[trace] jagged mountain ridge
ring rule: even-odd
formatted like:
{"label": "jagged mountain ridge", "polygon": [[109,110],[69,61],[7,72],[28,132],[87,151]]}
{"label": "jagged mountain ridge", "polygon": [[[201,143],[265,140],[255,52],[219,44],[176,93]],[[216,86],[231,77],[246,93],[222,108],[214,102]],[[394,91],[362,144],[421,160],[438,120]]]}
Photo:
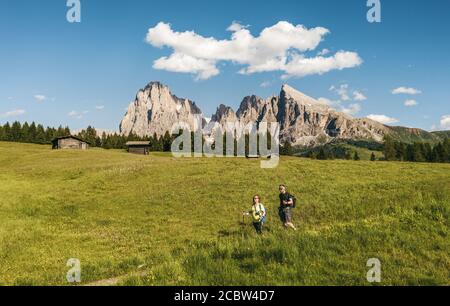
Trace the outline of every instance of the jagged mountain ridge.
{"label": "jagged mountain ridge", "polygon": [[[354,119],[344,114],[331,109],[329,106],[298,91],[288,85],[283,85],[279,96],[275,96],[265,99],[255,96],[248,96],[243,99],[237,112],[235,113],[228,107],[225,114],[223,106],[219,107],[213,116],[212,123],[215,121],[222,125],[224,121],[239,121],[244,124],[252,122],[280,122],[280,138],[282,142],[287,141],[295,145],[311,146],[328,142],[335,138],[346,139],[362,138],[367,139],[372,139],[376,141],[381,141],[386,133],[389,133],[389,128],[377,122],[366,118],[362,119]],[[213,120],[218,117],[220,120]]]}
{"label": "jagged mountain ridge", "polygon": [[[381,142],[386,134],[407,139],[406,134],[416,133],[427,136],[431,139],[438,137],[422,130],[387,126],[367,118],[353,118],[331,108],[326,104],[306,95],[287,85],[283,85],[279,95],[264,99],[255,95],[244,97],[236,113],[231,107],[221,104],[211,118],[209,127],[217,123],[224,127],[227,122],[234,122],[238,121],[243,124],[255,122],[278,122],[280,126],[280,142],[289,142],[293,145],[312,146],[324,144],[337,139],[366,139]],[[174,123],[182,121],[189,124],[192,130],[195,116],[202,116],[201,126],[207,130],[206,123],[201,110],[194,102],[174,96],[168,87],[158,82],[151,82],[143,89],[139,90],[134,101],[130,105],[127,112],[120,124],[120,132],[124,134],[135,133],[140,136],[161,136],[171,129]]]}
{"label": "jagged mountain ridge", "polygon": [[[194,116],[198,115],[202,115],[200,108],[193,102],[187,99],[183,99],[173,95],[168,87],[158,82],[151,82],[144,88],[139,90],[136,96],[135,101],[131,103],[123,119],[120,124],[120,133],[127,135],[132,132],[140,136],[154,136],[152,135],[162,136],[168,131],[170,132],[172,127],[175,122],[184,122],[189,124],[191,129],[194,130]],[[201,125],[206,124],[206,120],[203,118]]]}

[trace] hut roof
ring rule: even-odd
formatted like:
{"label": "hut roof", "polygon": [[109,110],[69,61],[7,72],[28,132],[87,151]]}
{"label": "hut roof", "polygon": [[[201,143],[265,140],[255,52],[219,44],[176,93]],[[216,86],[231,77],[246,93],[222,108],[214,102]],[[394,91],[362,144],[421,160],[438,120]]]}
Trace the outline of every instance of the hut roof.
{"label": "hut roof", "polygon": [[58,141],[56,140],[66,139],[70,138],[75,139],[79,141],[84,142],[90,145],[91,143],[80,138],[72,135],[66,135],[68,136],[63,136],[54,138],[52,141],[53,142]]}
{"label": "hut roof", "polygon": [[148,146],[150,145],[150,141],[130,141],[126,143],[126,146]]}

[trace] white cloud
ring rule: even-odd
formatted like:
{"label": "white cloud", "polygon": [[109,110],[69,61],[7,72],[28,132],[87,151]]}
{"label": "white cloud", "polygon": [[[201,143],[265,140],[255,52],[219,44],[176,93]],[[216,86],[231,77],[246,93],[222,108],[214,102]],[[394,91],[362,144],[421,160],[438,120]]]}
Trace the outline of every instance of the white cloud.
{"label": "white cloud", "polygon": [[356,52],[340,51],[329,57],[320,56],[307,58],[300,53],[315,50],[330,30],[320,27],[308,29],[301,25],[295,26],[287,21],[281,21],[273,26],[263,29],[257,37],[253,36],[247,27],[235,22],[226,30],[233,32],[230,39],[219,40],[213,37],[206,37],[199,35],[192,31],[179,32],[173,31],[170,24],[161,22],[147,32],[146,41],[154,47],[168,47],[174,50],[171,55],[155,60],[153,66],[156,69],[182,73],[191,73],[196,75],[197,79],[207,79],[220,74],[217,64],[221,61],[227,61],[244,66],[238,73],[245,74],[251,74],[261,72],[280,71],[284,73],[283,78],[307,76],[313,74],[321,74],[334,70],[340,70],[361,65],[362,61]]}
{"label": "white cloud", "polygon": [[340,100],[345,101],[349,101],[350,99],[348,92],[349,85],[347,84],[343,84],[338,87],[332,86],[330,87],[330,91],[332,91],[336,93],[340,98]]}
{"label": "white cloud", "polygon": [[408,101],[407,99],[404,103],[405,106],[410,107],[418,105],[418,102],[416,100],[410,99]]}
{"label": "white cloud", "polygon": [[340,99],[340,101],[355,101],[359,102],[367,100],[367,98],[362,92],[358,90],[354,90],[353,92],[349,92],[350,88],[348,84],[342,84],[338,87],[334,86],[334,85],[329,88],[329,91],[331,91],[338,95]]}
{"label": "white cloud", "polygon": [[22,109],[17,109],[15,110],[10,111],[3,113],[1,113],[0,116],[2,118],[16,117],[22,115],[26,113],[26,111]]}
{"label": "white cloud", "polygon": [[440,127],[443,129],[450,130],[450,115],[445,115],[441,117],[440,123]]}
{"label": "white cloud", "polygon": [[305,58],[303,55],[297,54],[292,55],[292,60],[286,64],[284,69],[278,69],[287,72],[283,76],[284,79],[291,77],[302,77],[315,74],[321,75],[333,70],[342,70],[346,68],[352,68],[361,65],[362,61],[356,52],[339,51],[334,56],[328,57]]}
{"label": "white cloud", "polygon": [[344,113],[350,115],[355,115],[359,112],[361,111],[361,105],[356,103],[352,104],[351,104],[346,107],[344,107],[340,110]]}
{"label": "white cloud", "polygon": [[341,101],[337,100],[333,100],[326,98],[322,97],[318,99],[318,101],[331,107],[335,109],[339,109],[341,106]]}
{"label": "white cloud", "polygon": [[39,94],[35,95],[34,94],[34,98],[38,101],[41,102],[46,100],[48,98],[44,95]]}
{"label": "white cloud", "polygon": [[101,111],[99,110],[104,110],[105,106],[103,105],[97,105],[95,108],[95,109]]}
{"label": "white cloud", "polygon": [[73,111],[75,110],[72,111],[67,114],[71,117],[78,118],[76,119],[81,119],[83,118],[83,114],[86,114],[87,112],[88,111],[81,112],[81,113],[77,111]]}
{"label": "white cloud", "polygon": [[414,88],[408,87],[400,87],[392,90],[392,94],[396,95],[397,94],[402,94],[415,95],[420,94],[423,92],[419,90]]}
{"label": "white cloud", "polygon": [[366,117],[372,120],[379,122],[383,124],[391,124],[399,122],[400,121],[394,118],[389,117],[385,115],[376,115],[372,114]]}
{"label": "white cloud", "polygon": [[358,101],[363,101],[367,100],[367,97],[361,92],[356,90],[356,91],[353,92],[353,100]]}
{"label": "white cloud", "polygon": [[333,100],[326,98],[322,97],[317,100],[320,102],[327,105],[333,109],[337,111],[339,111],[351,116],[355,115],[361,111],[361,105],[357,103],[353,103],[348,105],[343,105],[341,100]]}

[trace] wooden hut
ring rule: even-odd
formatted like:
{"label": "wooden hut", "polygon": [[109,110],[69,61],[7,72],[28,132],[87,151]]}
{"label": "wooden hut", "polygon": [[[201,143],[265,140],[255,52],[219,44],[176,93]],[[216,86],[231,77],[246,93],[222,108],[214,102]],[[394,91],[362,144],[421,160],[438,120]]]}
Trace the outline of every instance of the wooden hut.
{"label": "wooden hut", "polygon": [[89,147],[90,143],[83,140],[77,137],[70,135],[68,136],[58,137],[52,140],[52,149],[68,149],[87,150]]}
{"label": "wooden hut", "polygon": [[130,141],[126,143],[126,145],[128,148],[128,152],[134,154],[149,155],[150,149],[150,142],[148,141]]}

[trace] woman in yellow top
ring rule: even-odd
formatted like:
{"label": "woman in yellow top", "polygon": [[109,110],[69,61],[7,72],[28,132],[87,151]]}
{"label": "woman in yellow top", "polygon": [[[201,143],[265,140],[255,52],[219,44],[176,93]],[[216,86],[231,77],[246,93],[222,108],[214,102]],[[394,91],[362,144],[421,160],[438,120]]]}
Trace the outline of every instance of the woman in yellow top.
{"label": "woman in yellow top", "polygon": [[253,225],[255,229],[258,234],[261,234],[262,232],[263,225],[266,219],[266,210],[264,206],[260,201],[260,196],[256,194],[253,198],[253,201],[252,210],[247,213],[244,214],[249,215],[251,215],[253,220]]}

